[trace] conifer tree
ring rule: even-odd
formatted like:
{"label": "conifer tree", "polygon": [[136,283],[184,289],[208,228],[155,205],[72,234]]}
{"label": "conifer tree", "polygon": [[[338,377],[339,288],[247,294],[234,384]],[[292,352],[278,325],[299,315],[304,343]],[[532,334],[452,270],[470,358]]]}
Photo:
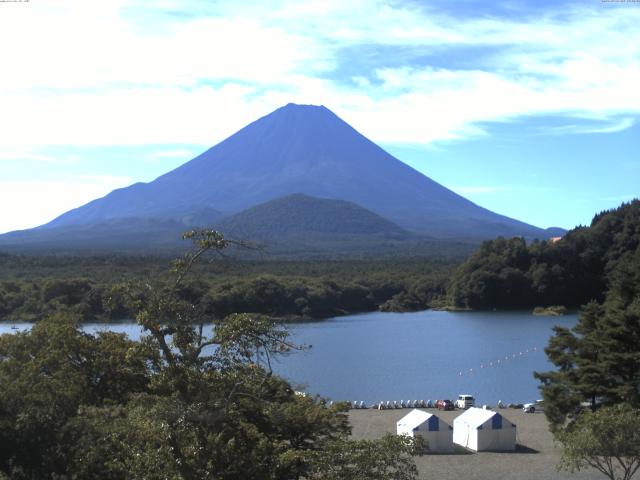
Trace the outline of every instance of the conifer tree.
{"label": "conifer tree", "polygon": [[584,402],[588,402],[593,411],[600,405],[626,404],[636,408],[640,407],[640,247],[636,246],[635,250],[625,253],[617,264],[616,269],[610,273],[610,284],[606,300],[603,304],[591,303],[583,309],[578,324],[571,329],[556,327],[554,335],[545,351],[553,364],[558,368],[554,371],[534,374],[542,383],[541,390],[547,406],[546,414],[553,428],[557,430],[576,418]]}

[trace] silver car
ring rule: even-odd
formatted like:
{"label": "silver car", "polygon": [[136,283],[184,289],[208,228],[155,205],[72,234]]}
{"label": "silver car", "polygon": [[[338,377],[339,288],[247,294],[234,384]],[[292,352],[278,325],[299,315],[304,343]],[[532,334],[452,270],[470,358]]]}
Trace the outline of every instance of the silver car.
{"label": "silver car", "polygon": [[543,412],[544,410],[544,401],[542,400],[536,400],[536,401],[532,403],[528,403],[523,405],[523,412],[528,413]]}

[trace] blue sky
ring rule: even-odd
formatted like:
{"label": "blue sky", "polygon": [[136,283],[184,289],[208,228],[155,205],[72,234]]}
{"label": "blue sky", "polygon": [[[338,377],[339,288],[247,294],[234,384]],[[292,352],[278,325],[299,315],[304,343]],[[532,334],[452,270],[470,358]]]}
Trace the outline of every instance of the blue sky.
{"label": "blue sky", "polygon": [[336,0],[280,1],[72,0],[41,0],[24,3],[0,3],[1,72],[0,84],[0,232],[36,226],[109,191],[139,181],[149,181],[184,162],[259,117],[289,102],[325,105],[392,154],[447,187],[492,210],[543,227],[588,224],[595,213],[640,195],[640,3],[599,1],[420,1]]}

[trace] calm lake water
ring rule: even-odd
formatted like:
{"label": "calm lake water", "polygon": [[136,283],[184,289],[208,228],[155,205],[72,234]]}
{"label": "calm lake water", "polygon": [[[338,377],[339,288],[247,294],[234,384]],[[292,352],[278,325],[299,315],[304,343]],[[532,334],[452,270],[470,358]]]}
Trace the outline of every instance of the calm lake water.
{"label": "calm lake water", "polygon": [[[312,345],[308,351],[294,353],[280,358],[273,368],[296,386],[335,400],[360,400],[371,403],[383,400],[455,398],[460,393],[472,393],[479,403],[495,405],[497,401],[523,403],[539,398],[538,383],[533,377],[533,372],[551,370],[543,350],[547,344],[554,325],[573,326],[577,320],[576,314],[559,317],[540,317],[521,312],[451,312],[425,311],[412,313],[370,313],[332,318],[318,322],[289,325],[294,343]],[[129,323],[87,324],[84,328],[91,333],[105,329],[126,333],[132,338],[140,338],[139,326]],[[12,324],[0,324],[0,333],[13,333]],[[30,328],[30,324],[15,324],[19,329]]]}

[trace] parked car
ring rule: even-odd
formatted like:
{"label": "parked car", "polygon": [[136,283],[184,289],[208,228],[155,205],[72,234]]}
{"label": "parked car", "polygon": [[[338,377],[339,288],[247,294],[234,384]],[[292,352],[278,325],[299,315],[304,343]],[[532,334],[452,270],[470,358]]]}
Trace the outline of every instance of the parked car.
{"label": "parked car", "polygon": [[544,404],[543,400],[536,400],[535,402],[531,403],[527,403],[523,405],[523,412],[528,413],[543,412],[544,410]]}
{"label": "parked car", "polygon": [[454,405],[452,401],[448,399],[443,399],[445,400],[437,400],[435,405],[438,410],[454,410]]}
{"label": "parked car", "polygon": [[473,396],[468,394],[462,394],[458,396],[458,398],[455,403],[455,408],[466,409],[472,407],[475,405],[475,400]]}

